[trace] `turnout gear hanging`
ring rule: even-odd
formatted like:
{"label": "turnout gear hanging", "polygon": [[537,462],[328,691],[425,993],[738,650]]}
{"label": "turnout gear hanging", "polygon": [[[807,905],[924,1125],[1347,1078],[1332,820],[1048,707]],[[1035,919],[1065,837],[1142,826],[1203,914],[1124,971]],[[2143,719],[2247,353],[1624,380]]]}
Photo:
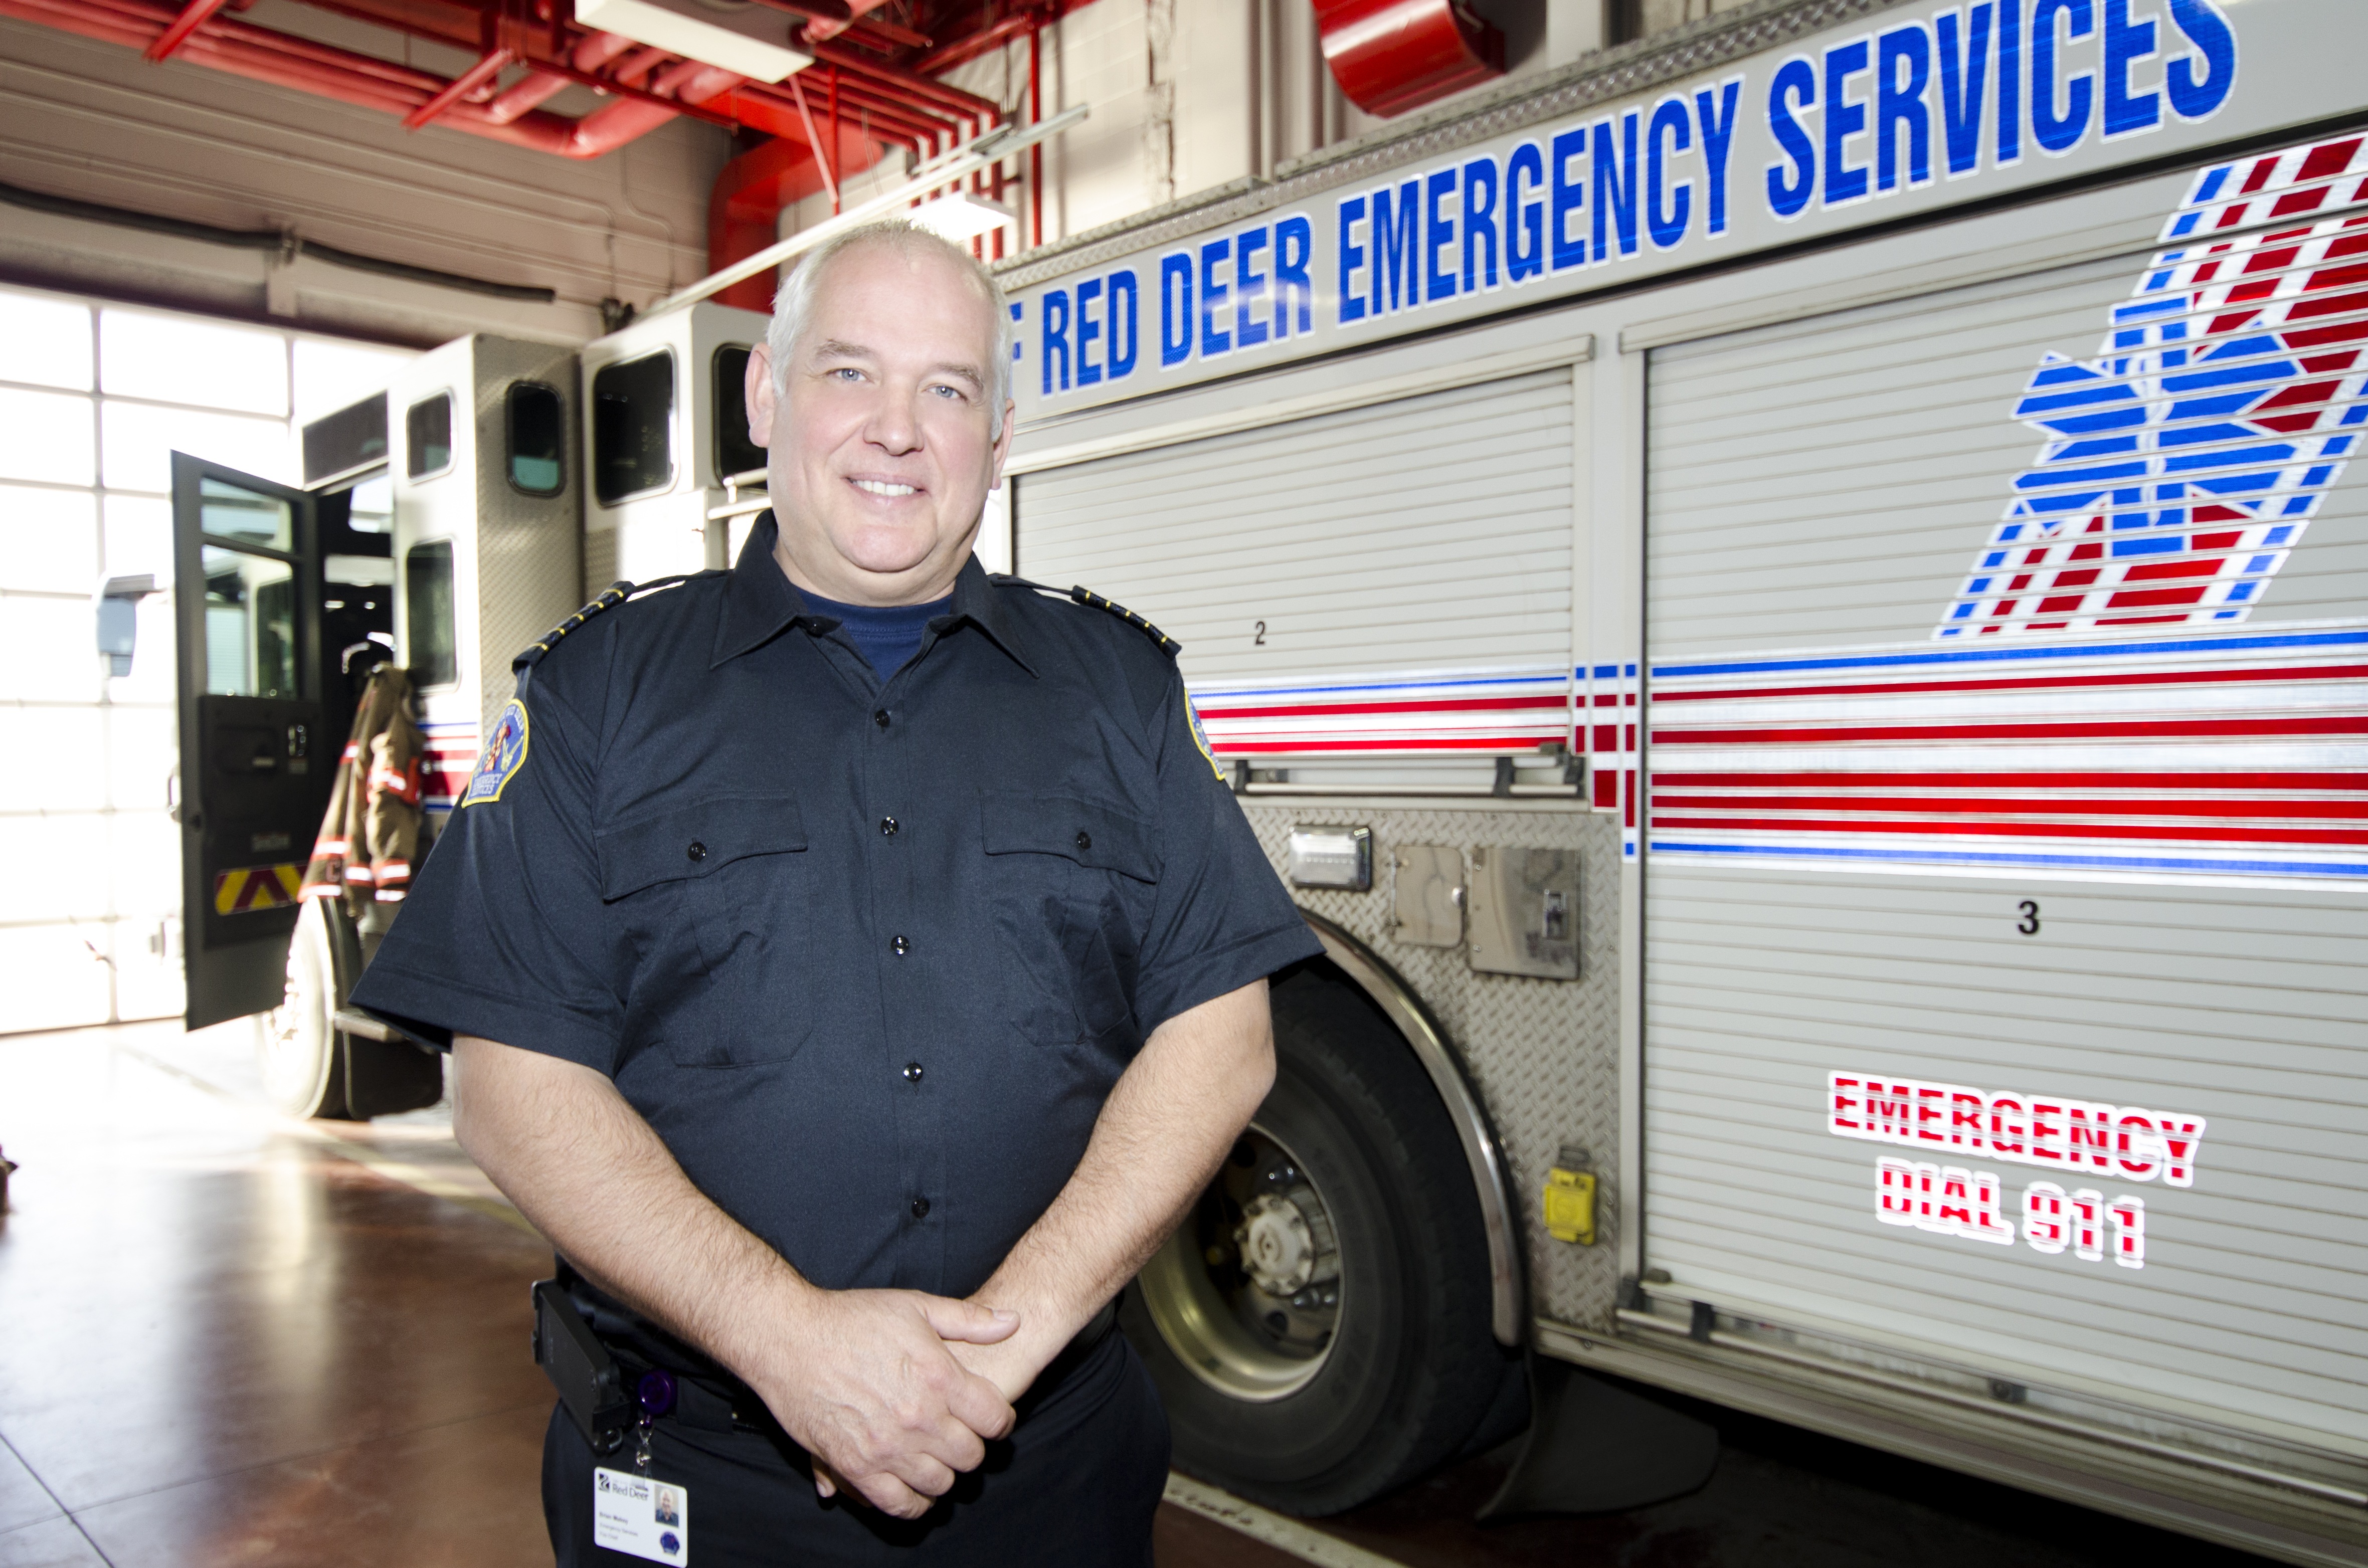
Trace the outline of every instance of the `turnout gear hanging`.
{"label": "turnout gear hanging", "polygon": [[423,734],[411,717],[412,687],[406,670],[383,665],[373,673],[362,697],[301,891],[303,898],[344,897],[349,914],[358,920],[373,905],[398,903],[407,892],[421,825]]}

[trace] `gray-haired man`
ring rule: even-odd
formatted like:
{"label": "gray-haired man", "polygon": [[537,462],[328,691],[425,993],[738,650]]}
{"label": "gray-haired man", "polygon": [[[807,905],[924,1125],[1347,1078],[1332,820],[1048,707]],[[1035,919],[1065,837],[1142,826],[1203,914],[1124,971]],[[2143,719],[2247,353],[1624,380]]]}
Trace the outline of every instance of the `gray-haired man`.
{"label": "gray-haired man", "polygon": [[[1009,315],[985,269],[936,236],[888,223],[816,250],[784,290],[768,347],[750,360],[750,429],[768,449],[773,506],[734,566],[596,616],[521,675],[514,744],[492,749],[357,1001],[454,1035],[461,1140],[572,1265],[575,1298],[623,1365],[669,1372],[681,1394],[651,1426],[647,1476],[683,1494],[676,1550],[702,1562],[1144,1562],[1167,1449],[1158,1401],[1106,1307],[1192,1201],[1267,1091],[1273,1069],[1264,978],[1316,950],[1209,758],[1169,653],[1121,619],[985,577],[969,550],[1009,444]],[[562,1564],[669,1558],[624,1541],[594,1507],[606,1460],[556,1412],[546,1438],[544,1499]]]}

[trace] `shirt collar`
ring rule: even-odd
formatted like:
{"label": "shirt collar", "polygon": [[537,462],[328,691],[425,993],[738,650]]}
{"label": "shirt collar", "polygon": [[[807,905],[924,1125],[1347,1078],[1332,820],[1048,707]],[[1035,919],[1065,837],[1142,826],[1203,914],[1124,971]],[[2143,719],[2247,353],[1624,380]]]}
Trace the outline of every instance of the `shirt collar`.
{"label": "shirt collar", "polygon": [[[837,620],[811,610],[774,558],[779,528],[769,509],[757,517],[727,578],[711,665],[712,669],[765,643],[802,619],[835,627]],[[1004,653],[1033,676],[1039,675],[1024,650],[1025,634],[1006,601],[1008,594],[1029,590],[996,587],[973,556],[966,561],[955,583],[951,612],[931,625],[943,629],[965,620],[979,628]]]}

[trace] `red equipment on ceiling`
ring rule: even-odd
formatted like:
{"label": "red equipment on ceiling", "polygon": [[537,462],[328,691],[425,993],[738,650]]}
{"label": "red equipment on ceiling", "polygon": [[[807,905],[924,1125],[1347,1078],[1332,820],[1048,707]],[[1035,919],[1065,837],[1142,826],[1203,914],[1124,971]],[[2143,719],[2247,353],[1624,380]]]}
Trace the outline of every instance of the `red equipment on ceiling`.
{"label": "red equipment on ceiling", "polygon": [[1317,30],[1326,62],[1344,94],[1363,111],[1380,117],[1395,116],[1505,74],[1503,34],[1458,0],[1314,0]]}
{"label": "red equipment on ceiling", "polygon": [[[151,61],[173,59],[381,111],[416,130],[430,124],[575,159],[597,159],[674,119],[686,116],[775,138],[728,164],[711,201],[711,267],[721,267],[770,243],[781,207],[873,165],[889,145],[927,156],[1001,123],[999,105],[937,80],[937,74],[1057,19],[1087,0],[765,0],[800,21],[790,40],[816,62],[781,84],[768,84],[574,23],[567,0],[303,0],[317,8],[476,53],[476,64],[450,78],[255,24],[225,12],[245,9],[245,0],[0,0],[0,14],[139,50]],[[573,84],[589,87],[611,100],[576,119],[541,107]],[[725,297],[763,309],[770,288],[757,278]]]}

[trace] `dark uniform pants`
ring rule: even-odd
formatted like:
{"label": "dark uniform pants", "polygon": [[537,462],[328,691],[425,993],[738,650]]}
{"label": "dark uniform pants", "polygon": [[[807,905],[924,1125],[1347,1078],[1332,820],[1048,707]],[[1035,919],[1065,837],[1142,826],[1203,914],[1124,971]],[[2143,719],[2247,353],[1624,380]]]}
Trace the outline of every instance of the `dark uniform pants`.
{"label": "dark uniform pants", "polygon": [[[1150,1568],[1152,1519],[1164,1490],[1169,1455],[1168,1426],[1151,1380],[1121,1335],[1112,1332],[1056,1380],[1024,1395],[1012,1436],[988,1445],[987,1458],[920,1520],[894,1520],[866,1506],[815,1496],[805,1454],[778,1436],[701,1429],[668,1418],[655,1424],[650,1473],[688,1489],[688,1558],[700,1568],[926,1564],[929,1568],[987,1568],[1036,1563],[1092,1568]],[[575,1422],[558,1406],[547,1428],[542,1471],[543,1501],[558,1568],[645,1568],[642,1559],[592,1545],[593,1469],[631,1469],[632,1444],[598,1460]]]}

